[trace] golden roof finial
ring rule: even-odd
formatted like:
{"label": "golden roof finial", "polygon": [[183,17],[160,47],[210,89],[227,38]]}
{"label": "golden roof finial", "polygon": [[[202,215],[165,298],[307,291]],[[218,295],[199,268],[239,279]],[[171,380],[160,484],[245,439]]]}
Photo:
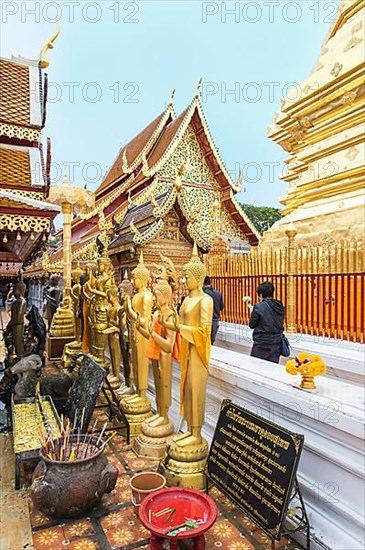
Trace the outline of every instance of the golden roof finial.
{"label": "golden roof finial", "polygon": [[127,172],[128,168],[128,165],[126,153],[126,147],[123,152],[122,159],[122,168],[124,172]]}
{"label": "golden roof finial", "polygon": [[172,105],[173,101],[173,100],[175,96],[176,89],[174,88],[172,92],[169,100],[168,105]]}
{"label": "golden roof finial", "polygon": [[48,50],[54,48],[53,44],[58,37],[61,31],[61,29],[59,21],[57,21],[57,30],[52,36],[45,44],[41,50],[40,55],[40,65],[43,69],[48,67],[50,63],[47,56]]}
{"label": "golden roof finial", "polygon": [[202,77],[201,77],[198,82],[195,92],[194,97],[197,98],[199,97],[201,91],[202,83],[202,79],[203,81]]}
{"label": "golden roof finial", "polygon": [[237,180],[236,186],[239,191],[241,191],[242,187],[243,178],[242,173],[241,167],[239,167],[238,179]]}
{"label": "golden roof finial", "polygon": [[71,185],[69,183],[68,175],[66,171],[64,174],[63,182],[62,184],[66,186],[67,186]]}

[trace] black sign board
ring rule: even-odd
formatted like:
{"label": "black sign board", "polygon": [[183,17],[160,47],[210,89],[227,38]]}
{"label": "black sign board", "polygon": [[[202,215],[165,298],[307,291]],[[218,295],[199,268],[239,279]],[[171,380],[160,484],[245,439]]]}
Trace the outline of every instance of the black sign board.
{"label": "black sign board", "polygon": [[303,436],[291,432],[227,400],[224,399],[210,449],[207,466],[207,474],[210,480],[261,527],[276,540],[280,540],[289,501],[304,440]]}
{"label": "black sign board", "polygon": [[105,370],[100,367],[91,357],[85,355],[81,363],[80,372],[69,393],[68,400],[65,409],[70,420],[73,426],[76,418],[76,430],[81,424],[81,418],[83,418],[81,429],[82,434],[86,432],[92,416],[98,396],[103,384],[106,374]]}

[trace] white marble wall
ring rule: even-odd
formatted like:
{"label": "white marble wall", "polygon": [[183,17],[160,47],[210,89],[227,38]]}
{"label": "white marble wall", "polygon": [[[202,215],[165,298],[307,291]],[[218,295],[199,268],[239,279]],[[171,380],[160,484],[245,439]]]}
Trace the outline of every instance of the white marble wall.
{"label": "white marble wall", "polygon": [[[294,432],[304,434],[305,441],[298,471],[298,478],[311,524],[312,548],[327,548],[335,550],[359,550],[364,548],[363,531],[365,492],[364,487],[364,391],[362,387],[328,377],[316,377],[317,389],[316,394],[298,390],[299,378],[287,374],[282,366],[269,363],[227,349],[213,347],[207,393],[207,410],[204,434],[208,439],[212,438],[222,399],[226,398]],[[179,365],[175,365],[173,376],[173,403],[171,409],[171,415],[177,429],[180,420],[178,407],[179,393]]]}

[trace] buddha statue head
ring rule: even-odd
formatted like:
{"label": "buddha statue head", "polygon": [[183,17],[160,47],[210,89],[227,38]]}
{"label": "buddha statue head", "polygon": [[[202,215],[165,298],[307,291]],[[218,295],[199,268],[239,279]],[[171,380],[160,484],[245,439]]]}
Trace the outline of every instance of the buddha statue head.
{"label": "buddha statue head", "polygon": [[176,270],[173,263],[169,258],[164,256],[161,254],[162,265],[157,266],[160,272],[157,276],[157,283],[153,286],[154,293],[156,300],[158,306],[166,305],[171,303],[173,291],[177,288],[177,275]]}
{"label": "buddha statue head", "polygon": [[19,299],[20,297],[24,297],[25,291],[26,291],[26,287],[25,283],[21,280],[16,283],[13,290],[13,294],[16,299]]}
{"label": "buddha statue head", "polygon": [[139,262],[136,268],[132,271],[133,281],[134,287],[136,291],[140,290],[144,287],[146,287],[150,278],[150,272],[144,264],[143,256],[143,252],[141,252]]}
{"label": "buddha statue head", "polygon": [[54,287],[58,288],[61,276],[57,274],[52,274],[49,279],[49,287]]}
{"label": "buddha statue head", "polygon": [[128,273],[125,269],[124,277],[122,281],[119,285],[119,290],[121,297],[125,295],[127,295],[132,296],[133,292],[133,286],[131,282],[128,277]]}
{"label": "buddha statue head", "polygon": [[184,273],[184,282],[186,287],[188,291],[192,291],[198,289],[202,289],[204,280],[206,275],[206,269],[204,265],[201,261],[199,257],[196,243],[194,241],[193,251],[192,256],[188,263],[184,265],[183,271]]}
{"label": "buddha statue head", "polygon": [[72,280],[75,284],[79,284],[82,276],[84,272],[80,266],[80,264],[77,264],[75,268],[72,271]]}

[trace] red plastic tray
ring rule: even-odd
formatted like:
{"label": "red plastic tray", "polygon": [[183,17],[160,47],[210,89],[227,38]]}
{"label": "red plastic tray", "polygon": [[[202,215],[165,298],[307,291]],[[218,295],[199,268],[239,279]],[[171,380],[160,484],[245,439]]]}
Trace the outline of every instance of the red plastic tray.
{"label": "red plastic tray", "polygon": [[[157,536],[170,539],[179,540],[186,538],[194,538],[201,535],[208,530],[215,523],[218,513],[217,507],[211,497],[197,490],[184,488],[164,488],[153,493],[144,499],[140,506],[139,513],[139,517],[146,528],[153,534]],[[197,520],[202,518],[205,522],[193,529],[182,532],[175,536],[169,536],[167,532],[186,522],[187,518]],[[167,508],[176,508],[176,510],[167,522],[168,513],[155,518],[152,514]]]}

